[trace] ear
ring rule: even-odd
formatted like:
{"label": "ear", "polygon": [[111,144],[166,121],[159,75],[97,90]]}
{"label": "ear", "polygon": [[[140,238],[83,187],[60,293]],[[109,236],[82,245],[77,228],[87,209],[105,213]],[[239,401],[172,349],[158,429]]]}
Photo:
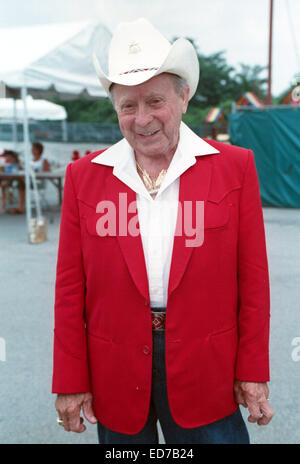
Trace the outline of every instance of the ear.
{"label": "ear", "polygon": [[189,86],[186,86],[182,91],[182,97],[183,101],[182,106],[182,114],[185,114],[187,110],[189,101],[189,96],[190,90]]}

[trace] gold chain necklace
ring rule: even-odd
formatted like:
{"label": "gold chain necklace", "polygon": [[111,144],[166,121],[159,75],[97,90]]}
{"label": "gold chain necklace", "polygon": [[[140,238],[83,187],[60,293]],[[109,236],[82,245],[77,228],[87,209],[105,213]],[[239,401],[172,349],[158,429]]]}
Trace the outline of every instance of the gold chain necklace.
{"label": "gold chain necklace", "polygon": [[140,166],[136,161],[136,165],[138,170],[141,174],[145,185],[150,194],[152,194],[157,193],[164,179],[167,172],[165,169],[161,170],[156,180],[152,180],[148,173],[143,169]]}

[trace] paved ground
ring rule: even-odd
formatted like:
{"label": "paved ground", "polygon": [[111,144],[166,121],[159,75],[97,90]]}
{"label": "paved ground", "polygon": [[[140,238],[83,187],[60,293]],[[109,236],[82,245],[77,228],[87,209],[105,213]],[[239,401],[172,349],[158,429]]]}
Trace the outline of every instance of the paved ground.
{"label": "paved ground", "polygon": [[[97,443],[95,426],[89,425],[87,431],[80,435],[64,432],[56,423],[56,413],[54,407],[54,398],[51,394],[52,344],[54,285],[59,219],[59,212],[48,213],[48,241],[39,245],[30,245],[27,241],[25,218],[21,216],[13,217],[0,214],[0,336],[6,340],[6,362],[0,361],[0,443],[50,443]],[[263,428],[249,423],[249,432],[253,443],[300,443],[299,379],[300,375],[300,362],[292,361],[292,340],[296,337],[300,337],[300,313],[299,309],[300,277],[300,210],[268,208],[264,210],[270,268],[272,313],[271,324],[271,403],[277,414],[270,425]]]}

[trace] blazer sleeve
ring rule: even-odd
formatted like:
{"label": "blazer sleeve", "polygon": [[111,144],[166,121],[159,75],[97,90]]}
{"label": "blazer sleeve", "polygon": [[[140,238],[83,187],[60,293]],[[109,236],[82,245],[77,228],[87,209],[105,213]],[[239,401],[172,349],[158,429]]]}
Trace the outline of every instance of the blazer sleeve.
{"label": "blazer sleeve", "polygon": [[263,215],[259,190],[259,184],[255,164],[253,152],[248,150],[248,160],[241,192],[239,218],[238,259],[238,345],[236,368],[236,379],[243,381],[256,382],[264,382],[269,381],[269,338],[270,304],[269,278]]}
{"label": "blazer sleeve", "polygon": [[55,304],[54,311],[55,315],[54,332],[53,369],[52,393],[72,393],[89,392],[90,388],[87,355],[85,320],[85,278],[82,255],[79,213],[72,177],[72,164],[67,167],[65,180],[60,229],[55,289]]}

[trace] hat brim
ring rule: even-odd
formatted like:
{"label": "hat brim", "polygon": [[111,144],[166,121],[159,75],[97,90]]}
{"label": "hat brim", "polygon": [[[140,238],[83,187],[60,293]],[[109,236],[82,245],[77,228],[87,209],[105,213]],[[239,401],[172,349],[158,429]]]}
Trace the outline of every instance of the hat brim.
{"label": "hat brim", "polygon": [[163,73],[169,73],[177,75],[183,78],[187,81],[190,90],[189,95],[189,100],[193,97],[197,89],[199,78],[199,74],[200,70],[199,65],[199,61],[195,50],[191,42],[183,38],[179,38],[171,45],[169,53],[163,62],[158,66],[149,70],[141,70],[124,74],[112,76],[106,75],[103,70],[95,53],[93,55],[93,60],[97,75],[106,93],[110,96],[109,89],[113,83],[130,86],[138,85],[149,80],[153,77]]}

